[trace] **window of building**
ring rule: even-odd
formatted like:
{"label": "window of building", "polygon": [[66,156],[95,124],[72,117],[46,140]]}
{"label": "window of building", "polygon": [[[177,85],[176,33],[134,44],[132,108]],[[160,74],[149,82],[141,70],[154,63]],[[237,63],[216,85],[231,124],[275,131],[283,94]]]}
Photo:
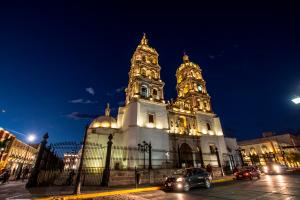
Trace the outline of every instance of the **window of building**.
{"label": "window of building", "polygon": [[148,97],[148,90],[147,86],[142,85],[144,86],[141,87],[141,96],[144,97]]}
{"label": "window of building", "polygon": [[158,94],[157,89],[153,89],[153,95],[156,96],[157,96],[157,92]]}
{"label": "window of building", "polygon": [[153,124],[154,122],[154,114],[148,114],[148,122]]}
{"label": "window of building", "polygon": [[211,127],[209,123],[205,124],[207,125],[207,130],[211,130]]}
{"label": "window of building", "polygon": [[141,69],[141,74],[144,76],[146,76],[146,70],[145,69]]}
{"label": "window of building", "polygon": [[269,152],[267,147],[264,145],[263,144],[262,149],[263,153],[268,153]]}
{"label": "window of building", "polygon": [[209,145],[210,151],[212,154],[215,153],[216,153],[216,146],[213,144],[211,144]]}
{"label": "window of building", "polygon": [[251,147],[250,150],[250,154],[252,155],[256,155],[256,151],[254,147]]}

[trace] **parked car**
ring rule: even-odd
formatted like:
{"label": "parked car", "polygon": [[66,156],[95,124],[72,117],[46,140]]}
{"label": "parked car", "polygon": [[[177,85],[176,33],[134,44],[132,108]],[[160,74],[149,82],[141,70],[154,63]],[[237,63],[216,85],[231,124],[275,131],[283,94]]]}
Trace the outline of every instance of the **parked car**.
{"label": "parked car", "polygon": [[275,163],[268,163],[267,165],[262,167],[262,171],[266,174],[281,174],[286,172],[288,168],[286,166]]}
{"label": "parked car", "polygon": [[234,174],[237,180],[240,179],[248,179],[252,180],[255,176],[258,179],[260,179],[261,172],[260,171],[257,167],[245,167],[239,170]]}
{"label": "parked car", "polygon": [[189,191],[190,189],[191,188],[200,186],[204,186],[206,188],[210,188],[211,186],[211,182],[212,178],[211,174],[206,171],[205,169],[199,168],[187,168],[185,169],[180,169],[174,172],[172,176],[167,177],[165,183],[164,182],[165,189],[170,190]]}

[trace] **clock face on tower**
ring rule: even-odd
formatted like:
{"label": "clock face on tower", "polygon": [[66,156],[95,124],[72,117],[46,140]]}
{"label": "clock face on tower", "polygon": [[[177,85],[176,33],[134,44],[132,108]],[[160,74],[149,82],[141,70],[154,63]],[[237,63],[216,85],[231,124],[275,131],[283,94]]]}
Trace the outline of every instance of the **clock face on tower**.
{"label": "clock face on tower", "polygon": [[198,91],[202,92],[200,91],[202,91],[202,86],[200,85],[198,85]]}

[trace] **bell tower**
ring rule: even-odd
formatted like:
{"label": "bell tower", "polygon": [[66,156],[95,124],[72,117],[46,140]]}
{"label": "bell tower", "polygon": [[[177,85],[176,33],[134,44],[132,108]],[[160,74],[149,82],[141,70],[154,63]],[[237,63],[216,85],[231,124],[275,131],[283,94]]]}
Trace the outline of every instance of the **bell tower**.
{"label": "bell tower", "polygon": [[164,96],[163,91],[164,83],[160,78],[160,72],[161,68],[158,62],[158,54],[154,48],[150,47],[148,43],[148,40],[145,33],[142,38],[131,59],[131,68],[129,74],[129,81],[128,86],[125,91],[126,91],[126,105],[132,101],[136,99],[141,99],[158,102],[164,103]]}
{"label": "bell tower", "polygon": [[199,65],[194,63],[190,61],[188,55],[184,54],[183,59],[183,63],[179,67],[176,72],[177,83],[176,87],[178,95],[177,99],[174,106],[179,108],[179,109],[191,111],[191,112],[195,111],[212,112],[210,97],[206,89],[206,83],[202,76],[202,71],[199,66]]}

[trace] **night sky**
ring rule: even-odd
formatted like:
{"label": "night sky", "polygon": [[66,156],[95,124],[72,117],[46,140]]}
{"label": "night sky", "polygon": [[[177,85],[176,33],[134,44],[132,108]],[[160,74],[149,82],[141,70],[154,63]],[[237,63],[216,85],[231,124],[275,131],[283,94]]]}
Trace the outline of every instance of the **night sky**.
{"label": "night sky", "polygon": [[[207,83],[207,89],[212,98],[213,109],[220,117],[225,134],[242,139],[260,137],[263,131],[271,131],[300,130],[300,107],[290,101],[293,96],[300,95],[300,14],[297,4],[278,4],[272,1],[268,4],[231,2],[226,4],[214,2],[210,4],[198,4],[186,1],[179,3],[146,1],[114,2],[109,5],[99,1],[42,1],[38,2],[22,1],[9,1],[0,3],[0,126],[12,130],[25,134],[34,133],[41,137],[44,132],[49,132],[51,142],[80,140],[83,136],[84,127],[88,122],[87,117],[103,114],[106,102],[111,102],[112,114],[116,117],[118,105],[122,105],[125,99],[124,89],[127,85],[131,57],[144,32],[148,35],[150,45],[158,51],[161,68],[161,77],[165,84],[165,99],[176,98],[175,71],[182,62],[182,55],[185,50],[193,62],[198,63],[203,71],[203,76]],[[16,134],[22,139],[22,135]]]}

